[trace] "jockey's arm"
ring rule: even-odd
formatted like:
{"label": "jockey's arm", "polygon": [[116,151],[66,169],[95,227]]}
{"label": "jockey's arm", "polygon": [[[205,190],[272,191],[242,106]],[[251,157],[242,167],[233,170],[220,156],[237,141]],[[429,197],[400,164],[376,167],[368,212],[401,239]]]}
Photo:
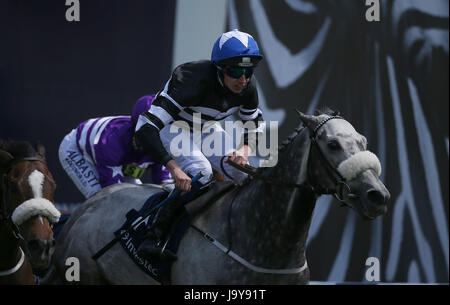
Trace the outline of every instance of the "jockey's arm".
{"label": "jockey's arm", "polygon": [[[244,130],[244,142],[242,147],[233,152],[232,156],[228,159],[242,166],[248,164],[248,158],[252,152],[256,151],[257,144],[258,140],[258,134],[264,133],[265,127],[265,123],[263,118],[262,113],[257,107],[258,101],[255,99],[250,102],[254,103],[249,107],[253,109],[246,109],[242,106],[239,112],[239,115],[244,124],[249,121],[251,121],[254,123],[252,128],[248,130]],[[252,113],[250,114],[243,114],[243,110],[247,113]]]}
{"label": "jockey's arm", "polygon": [[177,164],[170,156],[168,152],[164,148],[159,135],[159,130],[155,127],[149,124],[144,124],[136,133],[136,137],[145,152],[149,154],[158,162],[163,165],[168,169],[172,176],[175,181],[175,187],[183,191],[189,191],[191,186],[191,179]]}

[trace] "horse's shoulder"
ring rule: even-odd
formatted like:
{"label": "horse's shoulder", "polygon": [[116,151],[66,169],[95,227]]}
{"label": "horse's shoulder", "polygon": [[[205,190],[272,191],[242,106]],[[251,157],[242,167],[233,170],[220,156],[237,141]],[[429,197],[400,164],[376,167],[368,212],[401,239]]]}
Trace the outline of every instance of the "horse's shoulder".
{"label": "horse's shoulder", "polygon": [[232,182],[215,182],[209,191],[185,205],[185,209],[192,220],[192,224],[193,224],[204,229],[217,229],[217,224],[225,220],[228,214],[229,204],[231,201],[230,197],[236,187]]}

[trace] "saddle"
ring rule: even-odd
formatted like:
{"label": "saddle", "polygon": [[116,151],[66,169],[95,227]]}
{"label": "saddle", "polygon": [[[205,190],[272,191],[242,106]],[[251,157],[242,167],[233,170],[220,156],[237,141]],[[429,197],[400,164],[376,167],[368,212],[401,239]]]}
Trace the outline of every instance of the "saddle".
{"label": "saddle", "polygon": [[[172,224],[168,238],[166,242],[166,248],[176,254],[180,242],[182,238],[187,231],[193,218],[204,211],[218,198],[235,187],[233,182],[227,181],[228,182],[214,181],[209,185],[208,189],[202,192],[192,200],[185,204],[185,212]],[[158,258],[147,260],[139,256],[137,252],[138,247],[144,239],[147,231],[145,223],[149,222],[151,223],[158,212],[156,209],[148,218],[134,229],[125,234],[119,241],[125,251],[139,268],[161,284],[170,284],[170,271],[173,262]],[[139,211],[132,209],[126,214],[126,222],[114,233],[117,238],[130,227],[139,221],[150,211],[169,195],[169,190],[165,190],[153,195],[147,200]]]}

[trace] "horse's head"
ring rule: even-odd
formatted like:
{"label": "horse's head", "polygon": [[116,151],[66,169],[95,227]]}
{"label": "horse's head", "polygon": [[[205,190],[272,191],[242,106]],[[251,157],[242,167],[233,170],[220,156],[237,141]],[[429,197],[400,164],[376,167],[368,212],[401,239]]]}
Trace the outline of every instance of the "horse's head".
{"label": "horse's head", "polygon": [[308,166],[308,178],[315,189],[320,193],[334,195],[339,201],[355,210],[366,219],[372,219],[387,212],[387,202],[390,197],[388,190],[379,178],[381,171],[381,166],[377,157],[367,150],[367,141],[365,137],[358,133],[350,123],[335,113],[328,109],[326,113],[321,112],[316,115],[306,115],[299,112],[300,118],[309,131],[311,144]]}
{"label": "horse's head", "polygon": [[43,268],[48,266],[55,246],[51,224],[58,221],[60,214],[52,203],[56,186],[52,176],[45,163],[45,150],[43,146],[38,144],[35,151],[27,142],[8,142],[9,146],[4,145],[0,146],[0,174],[1,178],[0,199],[0,221],[9,226],[12,233],[18,238],[23,238],[29,251],[29,260],[33,268]]}

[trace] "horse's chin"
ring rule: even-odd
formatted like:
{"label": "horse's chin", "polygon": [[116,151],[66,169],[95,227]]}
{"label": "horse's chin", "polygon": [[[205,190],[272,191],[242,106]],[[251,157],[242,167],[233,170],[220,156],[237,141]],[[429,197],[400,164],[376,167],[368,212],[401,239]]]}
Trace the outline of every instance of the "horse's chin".
{"label": "horse's chin", "polygon": [[353,209],[360,215],[362,219],[370,221],[374,220],[379,216],[383,215],[387,212],[387,208],[386,205],[376,207],[364,204],[364,203],[360,201],[357,203],[354,202],[350,205],[352,209]]}
{"label": "horse's chin", "polygon": [[373,211],[366,211],[362,213],[359,214],[361,215],[363,219],[368,220],[374,220],[378,217],[385,214],[387,212]]}

